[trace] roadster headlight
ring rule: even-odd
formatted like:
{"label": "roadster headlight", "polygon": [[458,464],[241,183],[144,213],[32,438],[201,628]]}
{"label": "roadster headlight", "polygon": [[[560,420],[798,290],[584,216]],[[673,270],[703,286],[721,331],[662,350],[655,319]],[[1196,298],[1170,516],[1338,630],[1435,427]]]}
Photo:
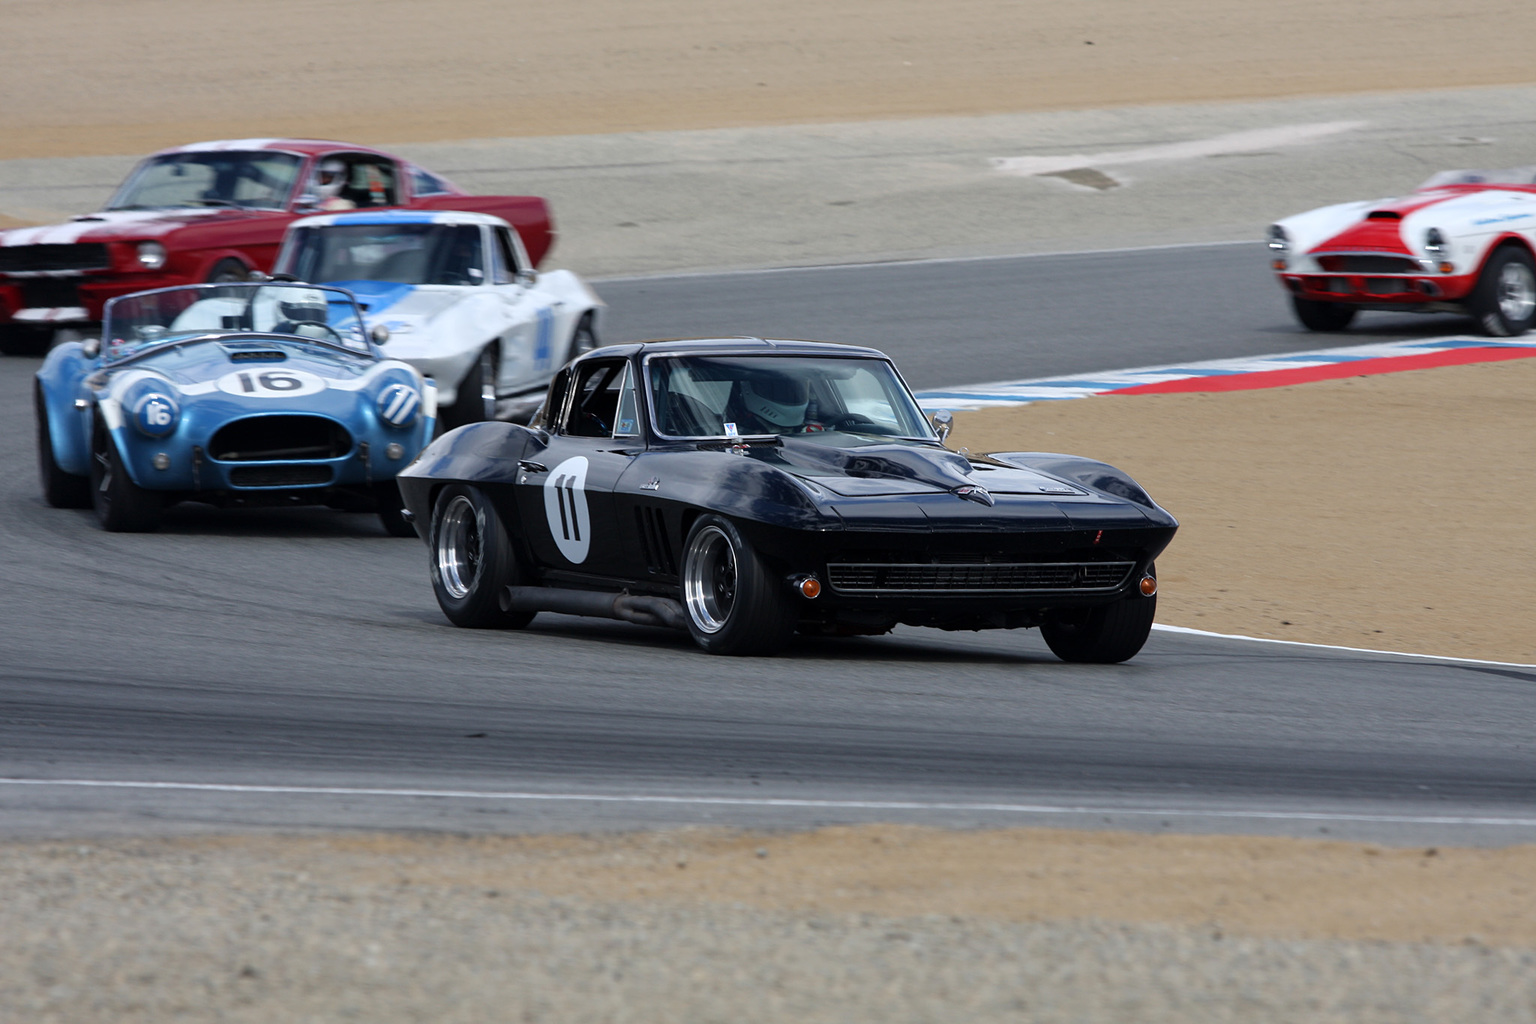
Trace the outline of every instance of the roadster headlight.
{"label": "roadster headlight", "polygon": [[179,408],[175,400],[168,395],[157,391],[149,391],[139,396],[132,406],[133,421],[138,430],[145,435],[157,438],[167,436],[175,430],[179,416]]}
{"label": "roadster headlight", "polygon": [[160,270],[167,262],[167,251],[163,245],[154,241],[145,241],[139,243],[137,247],[137,261],[142,268],[148,270]]}
{"label": "roadster headlight", "polygon": [[1268,230],[1267,243],[1269,248],[1276,253],[1283,255],[1288,253],[1290,245],[1287,233],[1280,225],[1271,225]]}
{"label": "roadster headlight", "polygon": [[1426,233],[1424,243],[1424,250],[1429,256],[1438,258],[1446,254],[1446,247],[1444,238],[1440,230],[1432,227]]}
{"label": "roadster headlight", "polygon": [[399,382],[388,386],[381,392],[378,402],[379,415],[386,423],[396,427],[406,427],[414,422],[421,407],[421,394],[413,387]]}

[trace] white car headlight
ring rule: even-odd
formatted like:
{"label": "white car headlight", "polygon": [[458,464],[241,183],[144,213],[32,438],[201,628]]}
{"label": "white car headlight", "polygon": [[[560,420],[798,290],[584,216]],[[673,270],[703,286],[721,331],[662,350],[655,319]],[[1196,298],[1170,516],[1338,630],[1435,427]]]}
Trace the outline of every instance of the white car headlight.
{"label": "white car headlight", "polygon": [[1290,245],[1287,233],[1279,224],[1269,226],[1267,240],[1268,247],[1278,255],[1285,255],[1289,250]]}
{"label": "white car headlight", "polygon": [[137,260],[142,269],[153,270],[161,269],[167,262],[167,251],[163,245],[154,241],[145,241],[139,243],[137,247]]}
{"label": "white car headlight", "polygon": [[1424,243],[1424,251],[1432,257],[1438,258],[1444,256],[1447,250],[1443,234],[1438,228],[1430,227],[1426,233]]}

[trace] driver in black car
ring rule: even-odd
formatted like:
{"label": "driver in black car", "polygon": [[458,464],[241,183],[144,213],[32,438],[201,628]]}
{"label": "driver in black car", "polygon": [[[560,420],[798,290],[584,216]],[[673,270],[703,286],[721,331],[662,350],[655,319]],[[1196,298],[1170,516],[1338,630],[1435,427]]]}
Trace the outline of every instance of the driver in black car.
{"label": "driver in black car", "polygon": [[726,424],[735,423],[736,433],[741,435],[797,433],[825,429],[818,423],[808,422],[807,413],[812,410],[809,384],[805,380],[770,371],[758,371],[735,382],[725,409]]}

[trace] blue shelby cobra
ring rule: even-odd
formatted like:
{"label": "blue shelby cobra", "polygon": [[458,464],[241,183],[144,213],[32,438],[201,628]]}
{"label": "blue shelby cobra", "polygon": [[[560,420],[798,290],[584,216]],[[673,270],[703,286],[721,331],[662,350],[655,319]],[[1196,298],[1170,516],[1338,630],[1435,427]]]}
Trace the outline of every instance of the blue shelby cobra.
{"label": "blue shelby cobra", "polygon": [[44,498],[54,507],[92,507],[108,531],[155,530],[163,506],[186,500],[227,506],[321,504],[352,511],[375,510],[393,536],[415,535],[403,518],[395,476],[434,435],[437,388],[408,364],[384,357],[366,332],[356,299],[343,290],[303,284],[265,282],[177,287],[126,295],[107,304],[100,340],[62,344],[50,353],[37,375],[35,393],[39,466]]}

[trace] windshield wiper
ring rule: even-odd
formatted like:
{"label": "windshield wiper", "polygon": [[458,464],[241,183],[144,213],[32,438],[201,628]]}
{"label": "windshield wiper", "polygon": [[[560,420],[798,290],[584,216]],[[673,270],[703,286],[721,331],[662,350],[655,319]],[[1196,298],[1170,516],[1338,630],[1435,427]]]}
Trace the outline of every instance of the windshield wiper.
{"label": "windshield wiper", "polygon": [[222,207],[239,207],[238,203],[229,200],[213,198],[202,198],[191,202],[200,205]]}

